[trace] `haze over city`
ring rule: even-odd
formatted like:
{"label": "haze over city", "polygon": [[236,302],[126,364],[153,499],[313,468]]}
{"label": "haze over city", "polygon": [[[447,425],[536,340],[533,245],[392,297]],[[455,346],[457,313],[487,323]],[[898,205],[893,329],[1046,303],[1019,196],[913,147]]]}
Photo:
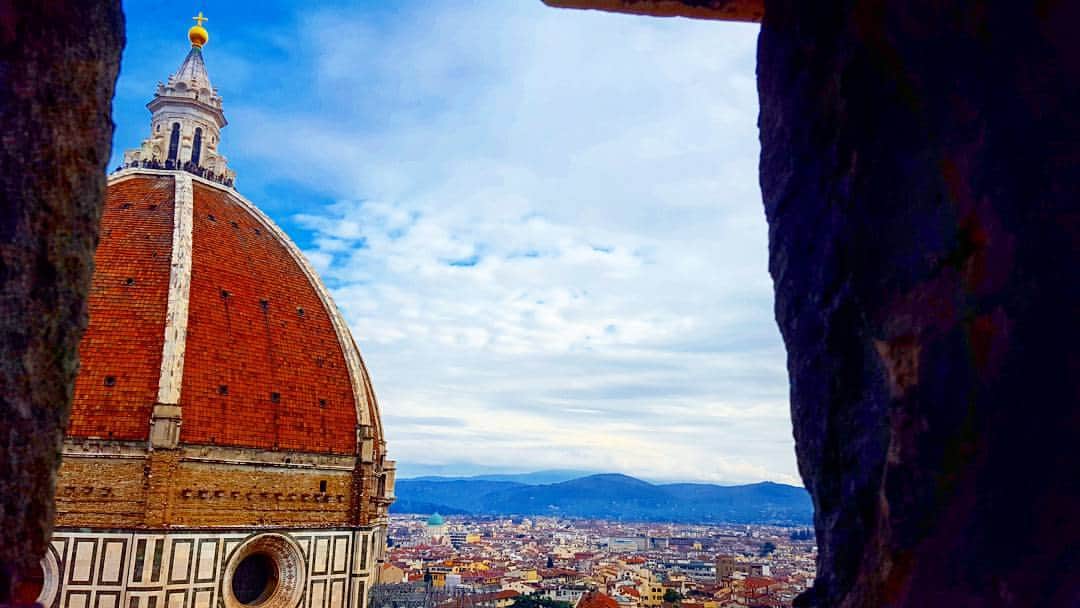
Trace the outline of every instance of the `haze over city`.
{"label": "haze over city", "polygon": [[[206,3],[214,41],[206,63],[230,110],[223,151],[239,174],[239,186],[296,240],[327,282],[355,334],[380,397],[386,432],[402,476],[566,469],[627,473],[644,479],[731,482],[777,481],[799,485],[791,436],[785,356],[773,316],[764,219],[758,187],[757,95],[753,76],[757,26],[549,10],[537,2],[489,3],[266,3],[255,13],[223,3]],[[185,39],[160,22],[185,23],[191,8],[129,4],[128,41],[115,104],[114,161],[145,134],[147,90],[185,50]]]}

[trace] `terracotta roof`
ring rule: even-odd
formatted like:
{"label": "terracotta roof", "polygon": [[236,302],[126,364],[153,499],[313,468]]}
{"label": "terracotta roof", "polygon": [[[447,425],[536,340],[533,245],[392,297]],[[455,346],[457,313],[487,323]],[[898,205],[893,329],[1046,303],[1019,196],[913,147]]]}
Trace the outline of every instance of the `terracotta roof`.
{"label": "terracotta roof", "polygon": [[108,187],[101,218],[101,237],[95,256],[95,269],[88,298],[89,323],[79,347],[80,367],[76,381],[68,434],[75,437],[96,437],[123,440],[147,440],[152,407],[157,398],[170,272],[173,225],[173,180],[169,177],[148,177],[144,179],[125,181]]}
{"label": "terracotta roof", "polygon": [[744,580],[744,587],[749,590],[764,588],[776,584],[776,581],[770,578],[756,577],[750,577]]}
{"label": "terracotta roof", "polygon": [[581,573],[575,570],[563,568],[552,568],[550,569],[542,569],[538,571],[538,575],[544,578],[569,577],[578,577],[583,576]]}
{"label": "terracotta roof", "polygon": [[[356,452],[357,407],[353,379],[341,342],[352,346],[352,336],[339,337],[332,315],[305,269],[297,260],[295,247],[272,231],[246,203],[225,190],[195,181],[193,189],[193,218],[188,322],[180,394],[182,443],[352,455]],[[68,435],[146,441],[152,409],[158,395],[173,249],[174,177],[140,174],[109,183],[89,303],[89,325],[80,347],[81,363]],[[367,377],[362,370],[357,384],[370,405],[370,419],[378,425]]]}
{"label": "terracotta roof", "polygon": [[355,448],[356,411],[349,374],[334,326],[316,291],[284,245],[224,192],[196,183],[195,196],[190,316],[181,403],[183,414],[181,441],[191,443],[352,454]]}
{"label": "terracotta roof", "polygon": [[577,604],[577,608],[618,608],[618,603],[611,597],[603,593],[595,591],[591,591],[583,595]]}

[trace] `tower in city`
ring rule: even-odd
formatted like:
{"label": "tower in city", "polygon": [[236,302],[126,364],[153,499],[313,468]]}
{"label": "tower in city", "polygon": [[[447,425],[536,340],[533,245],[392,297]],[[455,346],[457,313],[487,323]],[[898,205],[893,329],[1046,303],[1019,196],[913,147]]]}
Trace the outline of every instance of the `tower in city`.
{"label": "tower in city", "polygon": [[236,188],[235,174],[219,150],[226,121],[221,97],[211,84],[202,51],[210,38],[201,13],[188,33],[191,48],[177,71],[158,86],[150,103],[150,134],[138,148],[125,153],[123,166],[109,177],[89,302],[89,324],[80,347],[80,365],[56,488],[56,530],[42,565],[40,603],[52,608],[363,607],[384,553],[388,506],[393,501],[394,463],[388,459],[375,393],[356,344],[324,284],[290,238]]}

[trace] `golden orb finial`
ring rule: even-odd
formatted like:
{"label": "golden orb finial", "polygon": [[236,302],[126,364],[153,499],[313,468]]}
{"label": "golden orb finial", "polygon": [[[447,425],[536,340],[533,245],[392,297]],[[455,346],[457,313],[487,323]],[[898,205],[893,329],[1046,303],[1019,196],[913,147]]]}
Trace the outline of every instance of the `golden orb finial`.
{"label": "golden orb finial", "polygon": [[206,44],[209,38],[209,33],[202,25],[203,21],[208,21],[208,18],[204,17],[202,12],[200,11],[198,15],[192,18],[196,23],[196,25],[191,27],[187,33],[193,47],[200,48]]}

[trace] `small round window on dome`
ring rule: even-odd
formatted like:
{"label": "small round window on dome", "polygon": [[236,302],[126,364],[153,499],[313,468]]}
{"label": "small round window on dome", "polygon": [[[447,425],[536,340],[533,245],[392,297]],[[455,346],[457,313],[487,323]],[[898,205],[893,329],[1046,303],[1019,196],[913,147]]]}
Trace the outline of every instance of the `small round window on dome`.
{"label": "small round window on dome", "polygon": [[273,557],[265,553],[259,552],[245,557],[237,566],[232,579],[232,592],[237,601],[246,606],[256,606],[264,602],[272,596],[277,589],[279,576],[277,564]]}
{"label": "small round window on dome", "polygon": [[104,377],[103,385],[107,387],[111,387],[115,386],[116,382],[116,376],[108,375]]}

